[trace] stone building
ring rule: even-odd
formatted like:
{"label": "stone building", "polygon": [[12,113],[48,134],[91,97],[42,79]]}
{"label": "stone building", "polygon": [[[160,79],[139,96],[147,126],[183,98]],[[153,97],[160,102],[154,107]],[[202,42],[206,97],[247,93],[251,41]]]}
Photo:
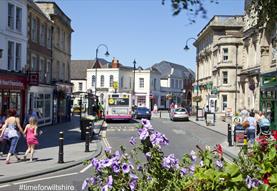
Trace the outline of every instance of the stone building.
{"label": "stone building", "polygon": [[53,122],[56,123],[70,120],[71,93],[72,89],[72,85],[70,82],[70,73],[71,51],[71,33],[74,31],[71,27],[71,20],[59,7],[55,2],[41,1],[35,1],[38,6],[53,23],[52,56],[52,82],[55,87],[53,97],[54,104],[53,107]]}
{"label": "stone building", "polygon": [[[238,96],[239,92],[237,75],[240,71],[242,67],[242,63],[240,62],[242,55],[242,33],[241,31],[244,25],[243,20],[243,16],[214,16],[198,35],[194,45],[197,49],[197,74],[196,83],[194,83],[194,88],[193,97],[200,96],[198,105],[200,109],[208,106],[210,111],[215,112],[224,112],[229,111],[233,112],[239,108]],[[193,101],[194,109],[197,103]]]}

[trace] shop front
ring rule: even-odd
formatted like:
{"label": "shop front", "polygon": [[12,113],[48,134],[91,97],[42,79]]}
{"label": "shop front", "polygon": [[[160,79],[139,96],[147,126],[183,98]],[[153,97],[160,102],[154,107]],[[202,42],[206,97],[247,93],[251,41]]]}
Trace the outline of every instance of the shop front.
{"label": "shop front", "polygon": [[63,122],[70,121],[71,111],[71,100],[72,84],[58,83],[57,82],[53,95],[53,123],[59,123]]}
{"label": "shop front", "polygon": [[22,122],[23,122],[24,116],[26,111],[25,110],[26,102],[25,97],[26,99],[26,94],[27,80],[25,75],[20,73],[3,71],[0,71],[0,104],[1,112],[6,114],[8,109],[15,109]]}
{"label": "shop front", "polygon": [[273,72],[261,75],[261,87],[260,106],[260,110],[264,112],[266,117],[270,120],[271,124],[271,129],[273,130],[277,130],[277,71]]}
{"label": "shop front", "polygon": [[31,86],[29,90],[28,97],[28,104],[27,111],[32,110],[32,111],[37,113],[38,118],[38,122],[39,126],[51,125],[52,124],[52,120],[53,114],[52,116],[53,106],[53,92],[54,88],[51,86],[45,85],[42,85],[38,86]]}

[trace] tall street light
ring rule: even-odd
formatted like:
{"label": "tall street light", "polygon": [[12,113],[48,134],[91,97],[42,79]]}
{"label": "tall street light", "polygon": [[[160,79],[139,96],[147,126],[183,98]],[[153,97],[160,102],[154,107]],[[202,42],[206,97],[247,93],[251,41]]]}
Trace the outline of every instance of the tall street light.
{"label": "tall street light", "polygon": [[133,95],[133,99],[132,97],[133,103],[133,107],[135,104],[135,74],[136,66],[136,62],[134,59],[133,64],[133,79],[134,77],[133,84],[133,93],[132,91]]}
{"label": "tall street light", "polygon": [[[199,63],[198,59],[196,59],[197,69],[197,81],[196,79],[197,92],[196,107],[196,121],[197,121],[199,120],[198,115],[198,106],[199,108],[198,104],[199,88]],[[198,40],[192,37],[190,39],[189,37],[186,41],[186,44],[184,48],[185,51],[188,51],[189,50],[188,43],[191,39],[192,40],[196,41]]]}
{"label": "tall street light", "polygon": [[103,44],[100,44],[96,49],[96,57],[94,66],[95,68],[95,95],[96,97],[97,89],[97,68],[99,64],[98,55],[99,48],[103,46],[104,48],[105,46],[106,50],[105,56],[109,56],[111,54],[109,54],[107,45]]}

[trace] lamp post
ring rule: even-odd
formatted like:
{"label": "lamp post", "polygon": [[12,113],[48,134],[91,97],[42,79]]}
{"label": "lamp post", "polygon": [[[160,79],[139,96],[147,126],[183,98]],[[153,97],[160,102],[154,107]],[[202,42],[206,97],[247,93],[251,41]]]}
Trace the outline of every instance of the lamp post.
{"label": "lamp post", "polygon": [[111,54],[109,54],[107,45],[103,44],[100,44],[96,49],[96,54],[95,65],[94,63],[95,67],[94,65],[95,69],[95,95],[96,97],[97,89],[97,68],[98,66],[97,67],[98,61],[98,52],[100,47],[102,46],[106,48],[106,51],[105,56],[109,56]]}
{"label": "lamp post", "polygon": [[[196,79],[197,92],[196,107],[196,121],[197,121],[199,120],[198,115],[198,106],[199,108],[198,104],[199,88],[199,62],[197,57],[196,61],[197,67],[197,81]],[[186,41],[186,44],[184,48],[185,51],[188,51],[189,50],[188,43],[191,39],[192,40],[196,41],[198,40],[192,37],[190,39],[189,37]]]}
{"label": "lamp post", "polygon": [[134,59],[133,64],[133,79],[134,77],[133,84],[133,93],[132,91],[133,95],[133,107],[135,104],[135,74],[136,66],[136,62]]}

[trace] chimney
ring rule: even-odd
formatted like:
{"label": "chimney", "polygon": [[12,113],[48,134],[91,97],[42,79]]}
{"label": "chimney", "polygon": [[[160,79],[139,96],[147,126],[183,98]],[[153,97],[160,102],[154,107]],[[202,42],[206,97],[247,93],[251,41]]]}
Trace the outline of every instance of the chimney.
{"label": "chimney", "polygon": [[112,68],[119,68],[119,60],[117,60],[114,58],[113,57],[112,64]]}

